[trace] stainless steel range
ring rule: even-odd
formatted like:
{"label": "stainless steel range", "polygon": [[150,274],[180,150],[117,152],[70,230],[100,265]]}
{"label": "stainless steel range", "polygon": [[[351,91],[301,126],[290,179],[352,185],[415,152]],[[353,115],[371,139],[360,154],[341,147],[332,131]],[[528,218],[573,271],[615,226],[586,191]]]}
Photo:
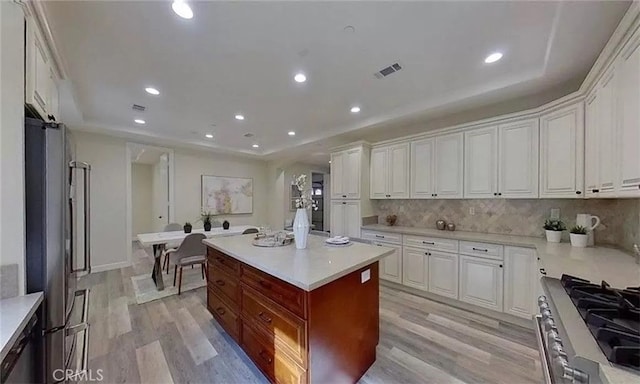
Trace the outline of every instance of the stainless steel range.
{"label": "stainless steel range", "polygon": [[543,369],[546,383],[587,383],[591,384],[613,381],[612,374],[620,374],[640,380],[640,288],[614,289],[604,282],[598,285],[572,276],[564,275],[559,279],[545,277],[542,281],[545,293],[538,301],[540,312],[535,318],[536,328]]}

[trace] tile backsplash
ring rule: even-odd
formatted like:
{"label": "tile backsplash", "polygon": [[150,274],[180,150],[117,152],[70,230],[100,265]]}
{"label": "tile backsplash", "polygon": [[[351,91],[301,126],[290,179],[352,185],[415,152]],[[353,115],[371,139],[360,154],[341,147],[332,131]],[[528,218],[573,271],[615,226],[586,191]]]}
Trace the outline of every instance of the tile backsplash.
{"label": "tile backsplash", "polygon": [[[545,219],[549,217],[551,208],[560,208],[561,219],[566,223],[568,228],[574,225],[577,213],[588,213],[600,217],[601,223],[595,234],[596,244],[607,244],[630,250],[633,244],[640,242],[640,199],[590,199],[586,200],[562,199],[470,199],[466,200],[373,200],[374,213],[378,215],[379,223],[385,224],[385,217],[390,214],[395,214],[399,217],[396,225],[414,227],[435,228],[435,222],[439,219],[455,223],[457,230],[488,233],[521,235],[543,237],[544,233],[542,226]],[[568,230],[563,235],[568,240]]]}

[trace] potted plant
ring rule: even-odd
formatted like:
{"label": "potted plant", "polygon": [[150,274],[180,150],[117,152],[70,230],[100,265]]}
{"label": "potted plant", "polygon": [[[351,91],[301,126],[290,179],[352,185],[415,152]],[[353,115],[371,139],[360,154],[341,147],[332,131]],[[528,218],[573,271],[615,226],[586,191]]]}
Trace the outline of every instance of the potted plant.
{"label": "potted plant", "polygon": [[212,226],[212,223],[211,223],[213,215],[210,211],[202,211],[201,216],[201,220],[203,223],[205,232],[206,231],[210,231]]}
{"label": "potted plant", "polygon": [[293,225],[293,229],[296,247],[298,249],[304,249],[307,245],[307,239],[309,234],[310,226],[307,209],[312,209],[317,210],[317,206],[312,198],[312,190],[306,188],[306,174],[302,174],[298,176],[294,175],[292,184],[295,185],[299,192],[300,197],[296,198],[295,203],[297,209]]}
{"label": "potted plant", "polygon": [[183,227],[185,233],[191,233],[192,229],[192,226],[190,222],[186,222]]}
{"label": "potted plant", "polygon": [[577,225],[572,227],[570,231],[570,235],[571,245],[575,247],[586,247],[588,238],[587,233],[587,229],[582,226]]}
{"label": "potted plant", "polygon": [[224,220],[222,224],[224,230],[228,230],[230,226],[230,225],[229,221],[225,220]]}
{"label": "potted plant", "polygon": [[556,243],[560,243],[561,239],[562,233],[566,228],[565,224],[560,220],[546,219],[543,227],[545,230],[547,242]]}

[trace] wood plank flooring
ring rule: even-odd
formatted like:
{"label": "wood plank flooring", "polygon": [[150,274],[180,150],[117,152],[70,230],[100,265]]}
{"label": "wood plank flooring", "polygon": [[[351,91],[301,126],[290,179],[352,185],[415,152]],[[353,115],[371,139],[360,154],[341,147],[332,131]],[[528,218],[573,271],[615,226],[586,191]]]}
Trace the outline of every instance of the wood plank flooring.
{"label": "wood plank flooring", "polygon": [[[146,250],[134,246],[134,265],[123,269],[92,274],[82,278],[79,283],[80,288],[91,288],[90,313],[90,370],[103,369],[104,383],[239,383],[246,384],[268,382],[246,355],[219,326],[206,309],[206,287],[140,305],[136,304],[130,276],[151,272],[153,260]],[[380,288],[380,340],[376,362],[360,381],[365,384],[394,383],[539,383],[543,380],[533,331],[385,287]]]}

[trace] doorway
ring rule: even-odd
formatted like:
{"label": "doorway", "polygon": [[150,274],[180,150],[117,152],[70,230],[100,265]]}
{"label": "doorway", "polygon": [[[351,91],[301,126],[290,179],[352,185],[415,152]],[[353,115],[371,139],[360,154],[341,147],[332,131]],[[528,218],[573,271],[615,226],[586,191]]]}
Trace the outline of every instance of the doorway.
{"label": "doorway", "polygon": [[324,179],[325,175],[322,173],[318,173],[312,172],[312,198],[318,210],[311,210],[311,220],[312,228],[317,231],[324,231],[324,206],[325,186]]}

